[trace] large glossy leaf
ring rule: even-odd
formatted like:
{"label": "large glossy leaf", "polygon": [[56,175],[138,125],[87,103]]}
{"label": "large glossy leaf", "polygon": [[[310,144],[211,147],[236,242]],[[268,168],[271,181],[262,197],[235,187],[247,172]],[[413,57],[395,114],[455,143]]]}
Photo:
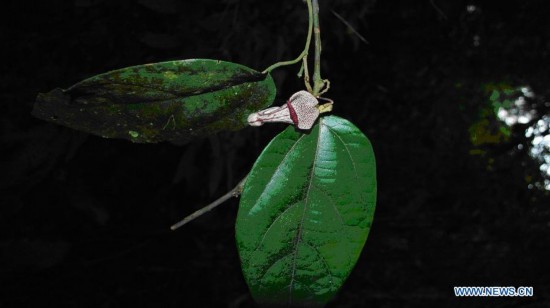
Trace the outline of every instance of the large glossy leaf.
{"label": "large glossy leaf", "polygon": [[368,234],[373,217],[376,199],[376,175],[374,154],[369,140],[349,121],[333,116],[327,116],[320,119],[308,135],[297,132],[292,125],[272,140],[256,162],[246,182],[241,198],[236,227],[236,237],[244,275],[254,297],[260,302],[276,304],[325,304],[342,285],[357,261]]}
{"label": "large glossy leaf", "polygon": [[214,60],[195,59],[191,60],[173,61],[135,66],[116,70],[89,78],[65,90],[59,88],[47,93],[38,95],[32,114],[38,118],[108,138],[121,138],[141,143],[165,141],[180,142],[225,130],[236,130],[246,126],[248,114],[271,105],[276,92],[272,77],[238,64]]}

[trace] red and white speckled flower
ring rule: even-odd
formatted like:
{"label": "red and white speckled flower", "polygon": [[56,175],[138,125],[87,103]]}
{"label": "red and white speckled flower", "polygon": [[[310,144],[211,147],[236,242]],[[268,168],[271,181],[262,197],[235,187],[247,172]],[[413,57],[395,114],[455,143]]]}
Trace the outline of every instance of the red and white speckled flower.
{"label": "red and white speckled flower", "polygon": [[295,125],[298,129],[307,130],[311,128],[319,116],[320,112],[318,107],[319,103],[317,99],[313,95],[306,91],[299,91],[291,96],[285,105],[278,107],[272,107],[249,115],[248,120],[249,125],[254,126],[260,126],[267,122],[281,122]]}

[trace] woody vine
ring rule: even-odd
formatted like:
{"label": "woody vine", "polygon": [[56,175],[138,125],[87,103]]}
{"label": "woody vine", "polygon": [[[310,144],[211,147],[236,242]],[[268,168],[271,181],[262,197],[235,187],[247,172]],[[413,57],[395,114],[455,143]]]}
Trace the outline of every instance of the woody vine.
{"label": "woody vine", "polygon": [[[47,121],[108,138],[121,138],[137,143],[154,143],[164,141],[180,143],[226,130],[234,130],[249,126],[260,126],[268,122],[282,122],[290,125],[267,145],[245,178],[232,190],[217,200],[174,225],[172,229],[178,228],[234,196],[241,196],[236,224],[236,240],[244,277],[255,300],[261,304],[322,306],[328,302],[342,286],[358,259],[371,227],[376,200],[376,166],[371,144],[364,134],[348,120],[327,113],[333,109],[333,101],[320,97],[330,89],[330,81],[321,78],[321,37],[318,0],[306,0],[309,22],[304,50],[296,59],[276,63],[260,72],[235,63],[205,59],[180,60],[127,67],[88,78],[66,89],[59,88],[38,95],[32,115]],[[266,108],[274,101],[276,90],[271,74],[274,69],[302,62],[298,76],[303,78],[305,90],[293,94],[283,106]],[[308,57],[312,36],[314,41],[313,76],[309,76]],[[328,102],[320,105],[319,100]]]}

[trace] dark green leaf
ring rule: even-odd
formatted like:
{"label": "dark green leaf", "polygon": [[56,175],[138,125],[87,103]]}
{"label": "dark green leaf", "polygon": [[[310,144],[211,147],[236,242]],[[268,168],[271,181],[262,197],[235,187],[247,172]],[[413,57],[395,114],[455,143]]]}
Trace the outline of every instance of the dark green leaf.
{"label": "dark green leaf", "polygon": [[141,143],[165,141],[180,142],[225,130],[236,130],[247,126],[247,115],[272,104],[276,90],[271,76],[263,74],[241,65],[217,60],[196,59],[158,63],[129,67],[95,76],[78,83],[66,90],[57,89],[45,94],[39,94],[32,113],[38,118],[108,138],[121,138]]}
{"label": "dark green leaf", "polygon": [[279,304],[325,304],[342,285],[357,261],[370,229],[376,203],[376,171],[374,154],[369,140],[349,121],[333,116],[327,116],[320,119],[309,134],[302,134],[290,126],[271,141],[256,162],[248,177],[241,198],[236,227],[236,237],[244,275],[254,297],[261,302]]}

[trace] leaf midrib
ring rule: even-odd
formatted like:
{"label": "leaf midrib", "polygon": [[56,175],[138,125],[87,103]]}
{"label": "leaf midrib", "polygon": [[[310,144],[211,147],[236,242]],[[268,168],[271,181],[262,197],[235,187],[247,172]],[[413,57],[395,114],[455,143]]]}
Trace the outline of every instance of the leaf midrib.
{"label": "leaf midrib", "polygon": [[[149,86],[128,84],[122,83],[110,83],[116,85],[127,85],[134,86],[137,88],[148,89],[152,90],[157,91],[165,95],[172,95],[172,97],[168,98],[148,99],[150,100],[142,99],[138,102],[129,104],[119,101],[124,98],[124,97],[115,96],[111,95],[112,104],[121,105],[151,104],[161,104],[178,100],[183,100],[194,97],[208,94],[230,89],[237,87],[243,86],[249,83],[252,84],[258,82],[257,81],[253,82],[248,82],[237,84],[222,88],[211,91],[203,91],[201,92],[197,91],[186,93],[180,93],[174,92],[167,90],[160,90]],[[102,97],[93,92],[86,92],[82,94],[78,94],[79,89],[68,89],[64,91],[70,94],[72,93],[69,91],[75,91],[77,95],[76,99],[75,99],[72,99],[73,102],[77,99],[85,99],[88,97]],[[82,89],[93,88],[90,86],[83,86]],[[105,92],[111,94],[113,91],[107,91]],[[85,106],[90,106],[88,105],[81,104]],[[104,107],[99,105],[98,107]]]}
{"label": "leaf midrib", "polygon": [[97,87],[104,87],[107,85],[111,85],[130,86],[138,88],[153,90],[163,93],[175,96],[173,98],[148,101],[147,103],[155,103],[161,101],[176,99],[181,99],[215,92],[250,83],[251,84],[265,81],[268,78],[269,74],[264,74],[257,72],[252,72],[249,74],[245,74],[232,76],[232,78],[209,87],[200,88],[193,91],[187,91],[177,92],[172,90],[164,89],[160,87],[156,87],[154,83],[149,84],[145,83],[136,84],[131,82],[98,81],[96,82],[90,81],[90,84],[85,84],[82,82],[76,84],[64,91],[69,93],[73,91],[77,93],[81,91],[85,92],[84,96],[94,96],[95,90],[91,93],[85,93],[86,89],[93,89]]}
{"label": "leaf midrib", "polygon": [[293,248],[294,252],[292,263],[292,267],[291,280],[289,286],[289,304],[293,303],[292,302],[292,289],[295,278],[296,264],[296,258],[298,254],[299,245],[301,240],[305,215],[308,207],[309,195],[312,186],[316,163],[317,163],[320,141],[321,133],[321,129],[323,124],[323,120],[321,118],[319,121],[316,148],[314,155],[312,167],[309,177],[309,183],[304,203],[304,208],[297,232],[297,237]]}

